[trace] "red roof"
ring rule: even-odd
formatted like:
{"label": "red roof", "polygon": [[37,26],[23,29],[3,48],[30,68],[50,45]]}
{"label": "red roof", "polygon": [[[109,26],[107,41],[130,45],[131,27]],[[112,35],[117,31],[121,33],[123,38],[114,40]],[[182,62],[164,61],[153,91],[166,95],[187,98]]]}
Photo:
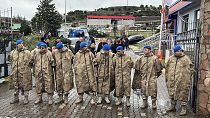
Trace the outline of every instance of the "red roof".
{"label": "red roof", "polygon": [[181,1],[177,3],[176,4],[169,8],[169,14],[175,13],[175,12],[180,10],[190,4],[192,2],[183,1]]}
{"label": "red roof", "polygon": [[98,19],[129,19],[133,20],[136,18],[133,16],[87,16],[87,18]]}

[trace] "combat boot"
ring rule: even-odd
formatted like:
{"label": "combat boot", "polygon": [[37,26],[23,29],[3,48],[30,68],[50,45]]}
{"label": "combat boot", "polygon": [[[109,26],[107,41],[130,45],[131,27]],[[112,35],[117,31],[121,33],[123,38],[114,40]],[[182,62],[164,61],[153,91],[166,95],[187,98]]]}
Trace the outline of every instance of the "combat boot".
{"label": "combat boot", "polygon": [[99,95],[98,98],[97,104],[101,104],[102,102],[102,95]]}
{"label": "combat boot", "polygon": [[153,98],[152,101],[152,108],[155,109],[157,108],[156,102],[156,98]]}
{"label": "combat boot", "polygon": [[171,111],[175,111],[176,101],[175,100],[171,100],[171,105],[169,109],[168,108],[169,113]]}
{"label": "combat boot", "polygon": [[109,104],[110,104],[110,101],[108,95],[106,95],[105,100],[106,103]]}
{"label": "combat boot", "polygon": [[12,101],[11,100],[10,104],[14,104],[19,102],[19,95],[18,94],[14,94]]}
{"label": "combat boot", "polygon": [[186,115],[187,111],[187,104],[185,103],[184,102],[181,106],[181,110],[179,115],[182,116]]}
{"label": "combat boot", "polygon": [[115,102],[116,107],[117,106],[121,104],[121,98],[120,97],[116,97]]}
{"label": "combat boot", "polygon": [[92,98],[90,102],[90,104],[94,105],[95,104],[96,96],[95,95],[97,94],[94,93],[90,96],[92,96]]}
{"label": "combat boot", "polygon": [[24,96],[24,104],[28,104],[29,102],[28,98],[29,94],[29,91],[25,91]]}
{"label": "combat boot", "polygon": [[55,104],[58,104],[63,103],[63,94],[60,94],[58,95],[59,97]]}
{"label": "combat boot", "polygon": [[51,105],[53,104],[53,95],[52,94],[48,94],[48,104]]}
{"label": "combat boot", "polygon": [[37,94],[37,101],[36,99],[35,104],[43,103],[42,102],[42,94]]}
{"label": "combat boot", "polygon": [[79,94],[78,96],[79,96],[75,103],[78,104],[82,102],[83,102],[83,94]]}
{"label": "combat boot", "polygon": [[126,106],[129,107],[130,107],[131,103],[130,105],[130,97],[126,97]]}
{"label": "combat boot", "polygon": [[64,103],[67,104],[68,104],[68,94],[65,94],[64,97]]}

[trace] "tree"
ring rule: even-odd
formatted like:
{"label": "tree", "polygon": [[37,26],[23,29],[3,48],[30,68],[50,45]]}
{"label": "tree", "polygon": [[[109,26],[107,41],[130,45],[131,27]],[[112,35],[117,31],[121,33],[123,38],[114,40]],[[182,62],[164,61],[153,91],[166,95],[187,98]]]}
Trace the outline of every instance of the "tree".
{"label": "tree", "polygon": [[142,10],[144,10],[144,5],[142,3],[140,6],[141,11]]}
{"label": "tree", "polygon": [[20,33],[24,34],[25,36],[30,34],[32,32],[29,21],[28,22],[25,18],[18,16],[13,18],[13,22],[18,23],[22,24],[21,25],[20,29]]}
{"label": "tree", "polygon": [[54,0],[41,0],[39,5],[38,6],[37,10],[38,10],[35,15],[32,19],[31,22],[32,20],[32,25],[33,29],[37,30],[35,31],[40,31],[40,30],[44,32],[44,33],[48,33],[49,32],[54,33],[61,27],[62,19],[62,15],[56,10],[55,5],[55,4],[50,3]]}

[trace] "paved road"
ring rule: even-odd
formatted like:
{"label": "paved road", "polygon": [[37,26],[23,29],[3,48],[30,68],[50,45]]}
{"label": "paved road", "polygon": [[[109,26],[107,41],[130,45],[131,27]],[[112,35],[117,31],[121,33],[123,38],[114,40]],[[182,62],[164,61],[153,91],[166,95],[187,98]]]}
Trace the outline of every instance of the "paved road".
{"label": "paved road", "polygon": [[[158,104],[158,108],[157,110],[153,110],[149,108],[147,109],[140,109],[141,103],[142,105],[142,100],[140,96],[133,94],[131,96],[131,107],[127,108],[124,103],[120,106],[115,106],[114,103],[114,99],[113,94],[112,92],[110,96],[111,100],[111,104],[106,104],[104,103],[100,105],[91,105],[90,103],[91,97],[87,95],[84,96],[85,101],[81,104],[77,105],[75,102],[77,95],[76,90],[74,89],[70,91],[69,99],[69,103],[66,105],[62,104],[58,105],[55,105],[55,104],[51,106],[47,104],[47,95],[43,95],[44,101],[44,103],[39,105],[34,105],[35,97],[36,99],[35,89],[34,89],[30,92],[29,101],[30,101],[28,105],[23,105],[23,97],[21,97],[20,102],[20,103],[12,105],[8,104],[12,98],[12,91],[8,89],[8,85],[6,84],[1,84],[0,87],[0,118],[9,117],[25,118],[26,117],[37,118],[46,117],[55,118],[53,117],[62,118],[123,118],[147,118],[174,118],[178,117],[175,112],[173,113],[168,113],[164,116],[165,110],[166,108],[167,110],[167,104],[169,100],[165,83],[164,76],[161,76],[158,80],[158,98],[157,102]],[[132,59],[134,60],[138,57],[131,51],[127,51],[128,54],[131,55]],[[191,118],[196,117],[190,112],[187,116],[183,117],[186,118]],[[54,98],[55,99],[58,97],[55,93]],[[151,100],[148,100],[149,104],[151,104]]]}

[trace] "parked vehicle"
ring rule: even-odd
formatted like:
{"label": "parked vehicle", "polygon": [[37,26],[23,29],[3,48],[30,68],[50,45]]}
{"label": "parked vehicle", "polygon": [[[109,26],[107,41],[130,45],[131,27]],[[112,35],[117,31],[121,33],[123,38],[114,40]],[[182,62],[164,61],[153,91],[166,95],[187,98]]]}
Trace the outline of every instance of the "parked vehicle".
{"label": "parked vehicle", "polygon": [[141,35],[131,35],[133,36],[129,36],[128,39],[130,44],[139,42],[140,41],[145,39],[145,37]]}
{"label": "parked vehicle", "polygon": [[79,40],[79,37],[87,37],[87,39],[89,39],[89,35],[87,29],[75,28],[76,29],[71,29],[69,30],[69,34],[67,39],[71,40],[71,46],[74,47],[75,47],[76,42]]}

